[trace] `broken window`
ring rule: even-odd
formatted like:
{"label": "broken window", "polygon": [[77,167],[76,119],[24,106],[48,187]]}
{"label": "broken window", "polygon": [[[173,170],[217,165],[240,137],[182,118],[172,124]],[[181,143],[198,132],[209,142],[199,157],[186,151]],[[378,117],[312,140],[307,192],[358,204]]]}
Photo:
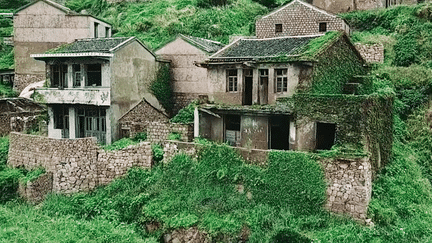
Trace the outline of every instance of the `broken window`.
{"label": "broken window", "polygon": [[90,64],[92,65],[87,65],[87,82],[86,86],[101,86],[102,82],[101,68],[101,64]]}
{"label": "broken window", "polygon": [[109,27],[105,27],[105,36],[106,38],[110,37],[110,28]]}
{"label": "broken window", "polygon": [[326,32],[327,30],[327,23],[326,22],[322,22],[320,23],[319,24],[319,32]]}
{"label": "broken window", "polygon": [[275,69],[275,79],[276,83],[275,88],[276,88],[275,92],[277,93],[282,92],[286,92],[287,90],[287,69]]}
{"label": "broken window", "polygon": [[237,69],[233,69],[231,70],[227,70],[227,91],[229,92],[233,92],[237,91],[238,88]]}
{"label": "broken window", "polygon": [[60,88],[62,88],[66,86],[67,76],[67,65],[52,65],[51,68],[51,87]]}
{"label": "broken window", "polygon": [[332,123],[325,123],[317,122],[316,133],[316,149],[319,150],[330,150],[332,146],[333,146],[335,142],[336,128],[336,124]]}
{"label": "broken window", "polygon": [[225,141],[230,144],[230,145],[235,146],[239,145],[240,141],[240,127],[241,117],[238,115],[226,115],[225,118]]}
{"label": "broken window", "polygon": [[73,67],[73,87],[80,87],[81,85],[81,81],[82,77],[81,74],[81,69],[80,64],[74,64]]}
{"label": "broken window", "polygon": [[283,32],[282,25],[283,24],[275,24],[275,33],[282,33]]}
{"label": "broken window", "polygon": [[98,30],[99,28],[99,23],[96,23],[95,21],[94,26],[94,38],[98,38],[99,36]]}

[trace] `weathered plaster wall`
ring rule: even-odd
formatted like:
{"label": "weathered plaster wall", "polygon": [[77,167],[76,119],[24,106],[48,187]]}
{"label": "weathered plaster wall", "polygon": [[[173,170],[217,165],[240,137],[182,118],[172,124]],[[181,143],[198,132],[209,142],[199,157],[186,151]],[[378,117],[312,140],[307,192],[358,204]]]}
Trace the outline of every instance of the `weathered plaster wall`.
{"label": "weathered plaster wall", "polygon": [[367,63],[383,63],[384,61],[384,45],[382,44],[367,44],[355,43],[356,48]]}
{"label": "weathered plaster wall", "polygon": [[260,149],[268,149],[268,117],[247,115],[241,115],[241,147],[247,148]]}
{"label": "weathered plaster wall", "polygon": [[157,65],[155,57],[149,51],[136,41],[134,41],[118,50],[112,60],[110,65],[111,67],[111,121],[111,130],[114,140],[120,138],[118,123],[118,121],[122,116],[139,103],[148,91],[149,84],[155,79]]}
{"label": "weathered plaster wall", "polygon": [[10,142],[8,164],[14,167],[18,167],[22,166],[27,169],[33,169],[39,167],[43,167],[48,173],[52,173],[53,177],[52,184],[52,191],[64,193],[69,193],[92,190],[99,185],[104,185],[114,179],[125,174],[130,167],[137,166],[148,168],[152,167],[152,155],[150,143],[144,142],[121,150],[113,151],[103,151],[98,145],[95,138],[69,139],[56,139],[38,136],[15,133],[10,133]]}
{"label": "weathered plaster wall", "polygon": [[42,1],[40,1],[20,11],[14,15],[14,47],[16,80],[14,88],[20,91],[29,84],[40,81],[45,79],[45,65],[43,61],[37,61],[30,57],[30,54],[44,53],[46,51],[65,43],[69,43],[77,39],[94,37],[94,23],[99,23],[99,29],[100,37],[105,37],[105,27],[112,28],[108,24],[87,15],[76,15],[68,14]]}
{"label": "weathered plaster wall", "polygon": [[[269,38],[281,36],[291,36],[310,35],[323,33],[325,32],[319,32],[319,22],[327,22],[327,31],[336,30],[341,30],[349,34],[349,28],[343,20],[333,15],[317,9],[313,7],[309,7],[299,2],[294,2],[288,6],[261,18],[256,21],[256,32],[257,38]],[[275,33],[275,24],[282,24],[282,33]]]}

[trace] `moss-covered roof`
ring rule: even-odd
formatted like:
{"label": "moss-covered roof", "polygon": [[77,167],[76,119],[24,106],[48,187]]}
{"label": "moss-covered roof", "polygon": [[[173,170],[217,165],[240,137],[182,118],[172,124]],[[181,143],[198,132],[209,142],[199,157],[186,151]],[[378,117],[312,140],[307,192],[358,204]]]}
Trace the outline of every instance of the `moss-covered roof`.
{"label": "moss-covered roof", "polygon": [[75,42],[67,44],[62,45],[54,49],[49,50],[45,53],[48,54],[72,53],[85,53],[90,52],[107,53],[111,53],[113,49],[120,45],[124,44],[128,40],[132,37],[117,37],[115,38],[93,38],[76,40]]}
{"label": "moss-covered roof", "polygon": [[225,46],[222,43],[206,39],[197,37],[182,35],[180,35],[181,38],[192,45],[208,53],[214,53],[218,51]]}
{"label": "moss-covered roof", "polygon": [[263,39],[241,39],[231,44],[218,52],[209,58],[209,63],[230,62],[238,60],[277,61],[313,61],[315,57],[329,46],[333,42],[343,35],[343,32],[332,31],[327,33],[324,35],[306,36],[292,37],[293,36]]}

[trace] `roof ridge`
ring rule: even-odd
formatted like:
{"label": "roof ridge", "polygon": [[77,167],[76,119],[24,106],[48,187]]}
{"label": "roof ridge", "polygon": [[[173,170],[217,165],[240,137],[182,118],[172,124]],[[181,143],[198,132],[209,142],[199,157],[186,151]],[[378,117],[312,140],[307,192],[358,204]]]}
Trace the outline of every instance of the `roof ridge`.
{"label": "roof ridge", "polygon": [[266,18],[269,16],[274,14],[297,2],[306,6],[307,7],[313,8],[315,10],[327,15],[338,18],[340,18],[335,15],[326,11],[315,6],[300,0],[293,0],[293,1],[277,9],[262,17],[261,19]]}

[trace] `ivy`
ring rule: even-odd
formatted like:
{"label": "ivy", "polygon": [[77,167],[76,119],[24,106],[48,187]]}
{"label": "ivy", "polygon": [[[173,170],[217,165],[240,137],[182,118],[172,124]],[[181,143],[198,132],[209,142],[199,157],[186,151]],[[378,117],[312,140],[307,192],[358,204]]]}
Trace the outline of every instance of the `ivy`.
{"label": "ivy", "polygon": [[150,84],[150,90],[155,96],[167,112],[169,114],[171,114],[173,106],[172,97],[172,93],[171,78],[170,73],[169,66],[170,65],[166,64],[160,67],[156,75],[156,79]]}
{"label": "ivy", "polygon": [[197,107],[198,103],[198,101],[196,100],[194,101],[193,101],[187,106],[180,110],[177,115],[173,117],[173,118],[169,121],[173,123],[190,124],[194,122],[194,115],[195,107]]}

